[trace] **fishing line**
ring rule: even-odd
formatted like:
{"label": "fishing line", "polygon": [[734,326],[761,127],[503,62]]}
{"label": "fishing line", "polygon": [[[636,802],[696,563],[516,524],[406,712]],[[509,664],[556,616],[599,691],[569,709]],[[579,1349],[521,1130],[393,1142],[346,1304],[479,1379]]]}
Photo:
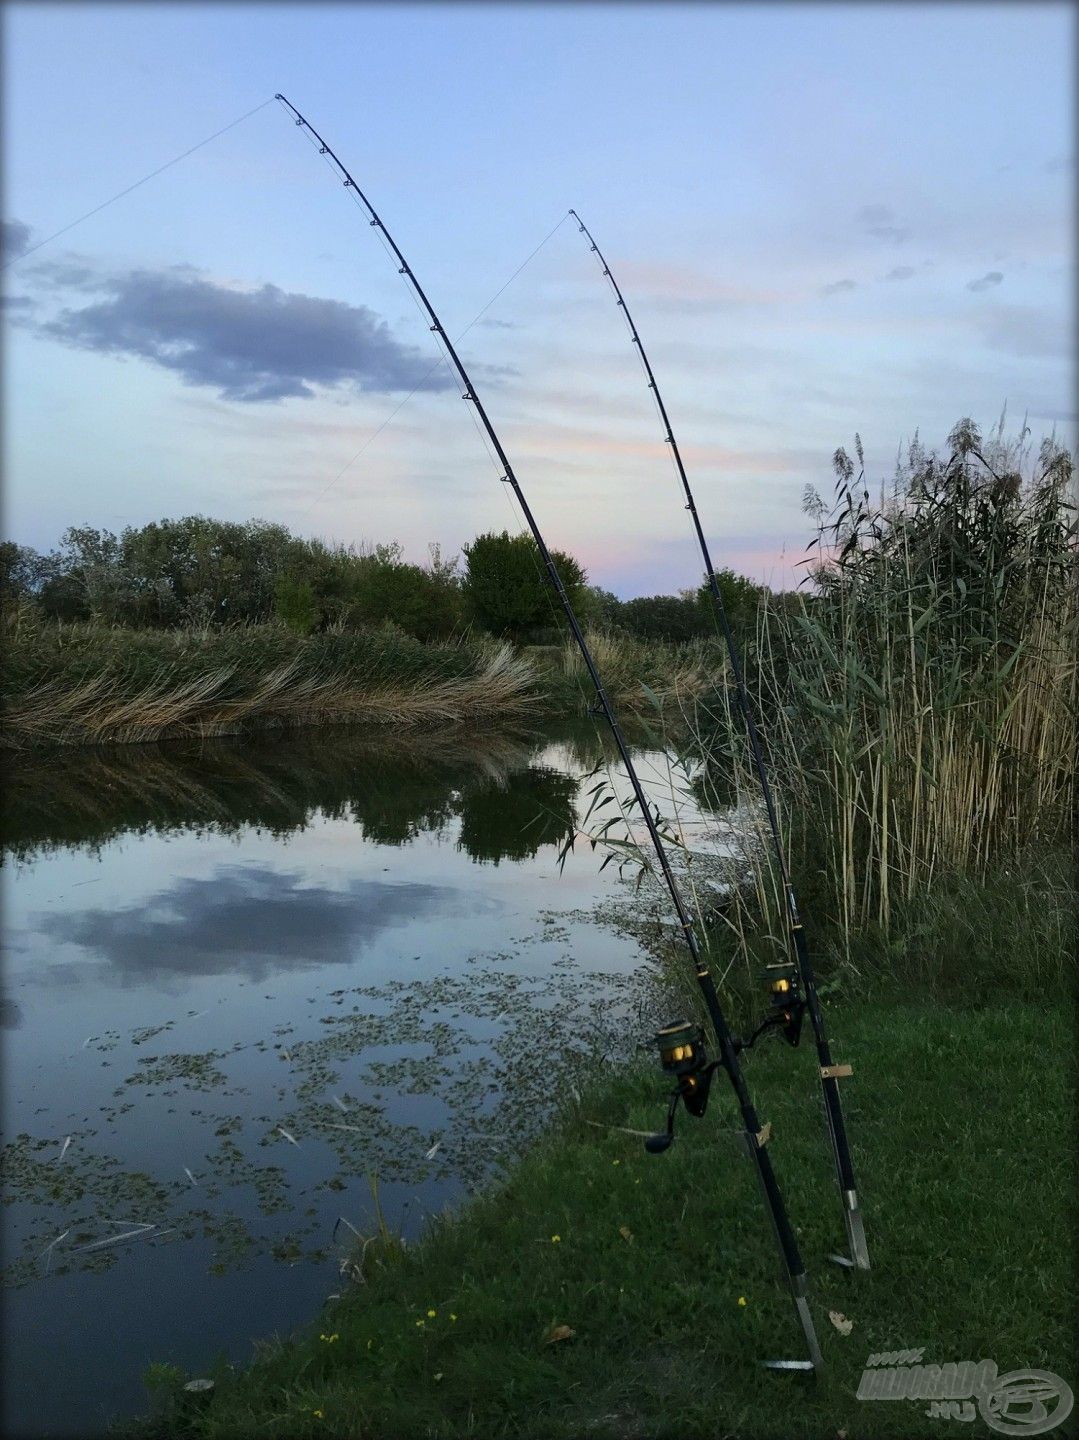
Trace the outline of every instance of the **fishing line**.
{"label": "fishing line", "polygon": [[[411,300],[426,328],[433,336],[439,356],[408,394],[367,438],[356,453],[301,514],[300,519],[308,515],[337,484],[379,435],[440,367],[445,365],[453,372],[455,367],[446,347],[445,337],[432,327],[409,279],[400,257],[388,243],[382,227],[367,221],[375,230],[385,253],[401,277]],[[568,220],[569,214],[564,214],[453,341],[455,346],[475,326],[502,294]],[[305,124],[297,126],[339,184],[342,168],[332,160],[327,146]],[[529,557],[556,626],[559,618],[558,608],[543,570],[538,549],[529,548]],[[470,404],[468,413],[494,474],[502,481],[502,468],[474,408]],[[499,484],[508,507],[513,528],[519,536],[528,533],[527,521],[510,487]],[[352,202],[367,220],[367,210],[354,185],[346,182],[345,188]],[[583,709],[589,709],[583,677],[575,671],[573,679]],[[293,118],[288,103],[278,96],[283,112]]]}
{"label": "fishing line", "polygon": [[1,268],[6,270],[100,212],[220,137],[269,105],[275,97],[270,97],[190,148],[167,162],[79,217],[22,252],[19,256],[5,262]]}
{"label": "fishing line", "polygon": [[[585,231],[602,273],[609,283],[621,313],[646,382],[646,387],[651,393],[657,416],[666,432],[671,433],[671,440],[665,440],[664,448],[667,452],[676,487],[681,488],[682,478],[679,472],[672,432],[660,398],[657,386],[635,326],[621,293],[605,260],[592,239],[590,232]],[[718,618],[713,611],[712,619],[716,634],[721,637],[722,633]],[[580,227],[584,225],[572,209],[567,216],[572,215]]]}
{"label": "fishing line", "polygon": [[[414,387],[404,398],[368,436],[357,451],[325,486],[298,518],[302,520],[315,509],[409,402],[424,386],[429,378],[444,365],[452,370],[452,365],[436,334],[435,343],[439,353],[437,360],[422,374]],[[459,343],[483,317],[564,224],[568,216],[563,216],[551,229],[455,338],[454,343]],[[336,168],[305,127],[302,133],[337,179]],[[426,328],[430,329],[425,316],[406,278],[405,287]],[[497,461],[491,451],[485,434],[477,423],[476,427],[492,465],[497,469]],[[387,254],[397,268],[397,262],[379,229],[379,238]],[[363,213],[362,203],[349,187],[351,200]],[[523,523],[514,512],[518,525]],[[477,417],[470,410],[474,423]]]}

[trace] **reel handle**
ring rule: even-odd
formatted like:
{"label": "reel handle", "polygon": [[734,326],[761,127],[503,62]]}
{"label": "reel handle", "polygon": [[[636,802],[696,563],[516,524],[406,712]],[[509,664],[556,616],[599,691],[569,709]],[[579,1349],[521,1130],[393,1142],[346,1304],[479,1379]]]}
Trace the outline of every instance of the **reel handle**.
{"label": "reel handle", "polygon": [[667,1113],[665,1132],[660,1132],[647,1137],[644,1142],[644,1147],[649,1154],[659,1154],[664,1152],[672,1145],[674,1138],[674,1119],[677,1106],[682,1096],[680,1089],[676,1089],[672,1094]]}

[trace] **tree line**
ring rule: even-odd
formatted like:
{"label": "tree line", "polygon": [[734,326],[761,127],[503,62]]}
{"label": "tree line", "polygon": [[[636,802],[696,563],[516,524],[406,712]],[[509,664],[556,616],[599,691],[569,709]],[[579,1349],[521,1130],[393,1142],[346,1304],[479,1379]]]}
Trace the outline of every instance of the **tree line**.
{"label": "tree line", "polygon": [[[89,526],[69,527],[57,548],[45,554],[10,541],[0,542],[0,597],[6,608],[17,603],[49,621],[85,621],[136,628],[168,629],[279,621],[303,633],[332,628],[356,629],[391,623],[420,640],[440,640],[472,626],[519,643],[556,643],[564,635],[564,619],[532,536],[489,532],[464,545],[462,555],[445,558],[437,545],[430,546],[427,565],[406,562],[399,543],[347,547],[294,536],[285,526],[255,519],[238,524],[196,515],[126,528],[119,534]],[[569,554],[554,550],[551,555],[574,609],[584,623],[646,639],[685,642],[716,633],[706,588],[625,600],[589,582],[585,569]],[[725,569],[718,578],[735,629],[752,628],[762,590],[748,579]]]}

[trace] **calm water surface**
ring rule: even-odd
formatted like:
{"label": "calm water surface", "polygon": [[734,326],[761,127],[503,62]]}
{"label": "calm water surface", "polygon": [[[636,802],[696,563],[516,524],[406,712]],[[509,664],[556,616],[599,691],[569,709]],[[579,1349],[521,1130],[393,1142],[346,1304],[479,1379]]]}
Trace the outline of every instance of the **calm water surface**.
{"label": "calm water surface", "polygon": [[[310,1321],[327,1295],[348,1283],[339,1270],[354,1235],[374,1228],[371,1177],[377,1176],[386,1220],[414,1239],[428,1214],[461,1199],[512,1158],[564,1089],[641,1038],[652,981],[639,948],[593,912],[622,893],[615,869],[580,841],[560,872],[557,855],[583,812],[600,744],[591,728],[537,740],[372,739],[341,733],[188,748],[79,753],[13,772],[4,820],[4,1085],[4,1435],[99,1434],[111,1418],[146,1408],[141,1373],[150,1360],[170,1360],[199,1375],[217,1355],[244,1362],[255,1339]],[[640,749],[636,759],[666,792],[664,757]]]}

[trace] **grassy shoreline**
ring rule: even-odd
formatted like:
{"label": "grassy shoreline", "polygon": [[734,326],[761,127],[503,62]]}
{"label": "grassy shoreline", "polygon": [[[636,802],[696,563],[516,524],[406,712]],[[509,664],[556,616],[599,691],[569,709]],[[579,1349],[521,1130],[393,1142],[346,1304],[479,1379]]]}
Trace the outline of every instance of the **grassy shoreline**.
{"label": "grassy shoreline", "polygon": [[[534,717],[558,718],[585,714],[595,697],[572,646],[515,647],[487,637],[469,635],[453,641],[419,641],[392,627],[304,635],[275,624],[199,630],[152,631],[81,623],[68,625],[27,625],[8,635],[0,667],[0,700],[5,714],[0,744],[9,754],[86,745],[133,744],[336,725],[421,730],[510,725]],[[715,647],[668,644],[590,636],[601,658],[609,694],[619,709],[631,713],[650,708],[642,680],[657,694],[676,699],[698,695],[708,688],[719,663]]]}
{"label": "grassy shoreline", "polygon": [[[361,1274],[298,1336],[267,1341],[247,1368],[218,1367],[210,1403],[195,1405],[179,1389],[184,1375],[158,1367],[159,1413],[134,1427],[143,1435],[523,1436],[682,1437],[907,1437],[920,1432],[925,1403],[858,1402],[856,1390],[868,1353],[924,1345],[926,1363],[992,1358],[1001,1369],[1046,1368],[1075,1385],[1070,1347],[1068,1202],[1073,1178],[1065,1137],[1075,1080],[1062,1004],[951,1007],[878,999],[831,1008],[838,1053],[856,1066],[846,1094],[874,1270],[857,1276],[827,1263],[842,1236],[838,1205],[820,1125],[811,1054],[771,1046],[751,1057],[750,1077],[762,1115],[773,1123],[774,1159],[802,1245],[827,1369],[818,1381],[764,1372],[758,1359],[799,1354],[799,1340],[750,1168],[738,1155],[732,1105],[723,1085],[703,1123],[683,1123],[677,1146],[663,1158],[646,1156],[640,1139],[611,1126],[650,1131],[661,1123],[663,1080],[646,1062],[614,1070],[572,1104],[511,1173],[456,1214],[437,1219],[419,1246],[405,1250],[384,1234],[365,1246]],[[831,1309],[854,1321],[848,1336],[828,1322]],[[551,1341],[562,1325],[575,1334]]]}

